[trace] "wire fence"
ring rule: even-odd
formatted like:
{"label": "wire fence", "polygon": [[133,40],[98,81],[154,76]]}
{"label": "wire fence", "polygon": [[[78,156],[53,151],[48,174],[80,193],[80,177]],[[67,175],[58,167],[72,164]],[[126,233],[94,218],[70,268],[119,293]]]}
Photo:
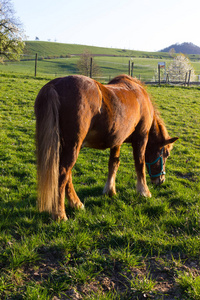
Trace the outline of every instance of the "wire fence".
{"label": "wire fence", "polygon": [[[132,57],[100,56],[96,56],[92,59],[98,67],[98,73],[93,74],[90,71],[87,75],[102,82],[106,83],[114,77],[120,74],[127,74],[137,78],[146,83],[151,84],[160,84],[164,83],[173,84],[180,84],[187,85],[191,84],[188,74],[186,75],[187,80],[181,81],[170,81],[170,79],[166,72],[166,69],[160,68],[158,67],[164,64],[159,59],[155,59],[139,57]],[[57,77],[77,74],[81,74],[81,71],[77,68],[77,63],[80,58],[78,55],[69,55],[57,57],[55,56],[48,56],[44,57],[36,55],[22,55],[20,61],[7,61],[2,65],[0,65],[0,71],[7,72],[12,72],[31,75],[34,76],[42,76]],[[200,84],[200,76],[196,76],[195,82],[191,83],[194,84]],[[165,65],[172,63],[169,59]]]}

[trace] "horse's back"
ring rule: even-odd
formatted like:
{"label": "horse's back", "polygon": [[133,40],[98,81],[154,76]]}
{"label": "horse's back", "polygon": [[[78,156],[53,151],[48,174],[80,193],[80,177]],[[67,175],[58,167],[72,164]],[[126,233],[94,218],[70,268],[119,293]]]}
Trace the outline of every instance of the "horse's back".
{"label": "horse's back", "polygon": [[87,77],[79,75],[75,75],[62,78],[55,79],[49,83],[54,87],[58,94],[60,103],[59,115],[60,131],[65,141],[70,140],[75,144],[82,144],[89,147],[101,149],[107,148],[111,148],[117,145],[121,145],[129,137],[133,134],[138,124],[142,124],[142,130],[147,130],[151,121],[151,117],[148,112],[151,110],[147,93],[140,84],[131,78],[124,75],[116,78],[107,85],[103,85]]}

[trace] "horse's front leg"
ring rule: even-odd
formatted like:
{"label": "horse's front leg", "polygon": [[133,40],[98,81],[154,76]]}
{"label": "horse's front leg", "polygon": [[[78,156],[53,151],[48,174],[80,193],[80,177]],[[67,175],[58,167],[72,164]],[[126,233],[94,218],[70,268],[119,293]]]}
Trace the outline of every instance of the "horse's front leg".
{"label": "horse's front leg", "polygon": [[119,158],[120,152],[120,146],[116,146],[116,147],[110,149],[110,151],[109,166],[108,164],[109,169],[107,181],[104,188],[103,192],[104,194],[108,194],[111,197],[116,194],[115,181],[117,171],[120,164]]}
{"label": "horse's front leg", "polygon": [[137,175],[137,182],[136,186],[137,192],[141,195],[145,197],[151,197],[151,194],[149,190],[146,182],[145,163],[145,153],[147,141],[146,137],[145,139],[139,142],[135,142],[132,144],[133,148],[133,152],[135,163],[135,167]]}

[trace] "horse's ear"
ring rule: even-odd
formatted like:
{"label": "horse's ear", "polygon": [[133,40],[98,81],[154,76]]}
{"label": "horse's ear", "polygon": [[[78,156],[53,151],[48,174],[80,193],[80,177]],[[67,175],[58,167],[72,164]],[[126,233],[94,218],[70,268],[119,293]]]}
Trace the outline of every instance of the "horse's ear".
{"label": "horse's ear", "polygon": [[174,143],[177,139],[178,141],[178,137],[173,137],[175,138],[171,138],[166,140],[165,141],[163,146]]}

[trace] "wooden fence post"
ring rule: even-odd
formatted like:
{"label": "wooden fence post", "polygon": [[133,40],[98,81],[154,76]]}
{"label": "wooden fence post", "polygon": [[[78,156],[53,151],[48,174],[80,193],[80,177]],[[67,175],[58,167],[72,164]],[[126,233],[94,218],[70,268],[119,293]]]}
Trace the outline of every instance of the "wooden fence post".
{"label": "wooden fence post", "polygon": [[128,70],[128,74],[130,77],[131,73],[131,61],[129,59]]}
{"label": "wooden fence post", "polygon": [[191,70],[189,70],[188,81],[188,87],[190,84],[190,80],[191,74]]}
{"label": "wooden fence post", "polygon": [[131,77],[133,77],[133,72],[134,66],[134,62],[132,62],[131,67]]}
{"label": "wooden fence post", "polygon": [[90,78],[92,78],[92,70],[93,58],[91,56],[90,63]]}
{"label": "wooden fence post", "polygon": [[160,77],[160,65],[158,63],[158,77],[159,87],[160,85],[160,80],[161,82]]}
{"label": "wooden fence post", "polygon": [[187,81],[188,71],[187,73],[186,71],[185,80],[185,84],[184,84],[186,87]]}
{"label": "wooden fence post", "polygon": [[36,52],[35,59],[35,78],[37,75],[37,66],[38,54]]}
{"label": "wooden fence post", "polygon": [[166,83],[170,84],[169,83],[169,74],[167,74],[166,79]]}

